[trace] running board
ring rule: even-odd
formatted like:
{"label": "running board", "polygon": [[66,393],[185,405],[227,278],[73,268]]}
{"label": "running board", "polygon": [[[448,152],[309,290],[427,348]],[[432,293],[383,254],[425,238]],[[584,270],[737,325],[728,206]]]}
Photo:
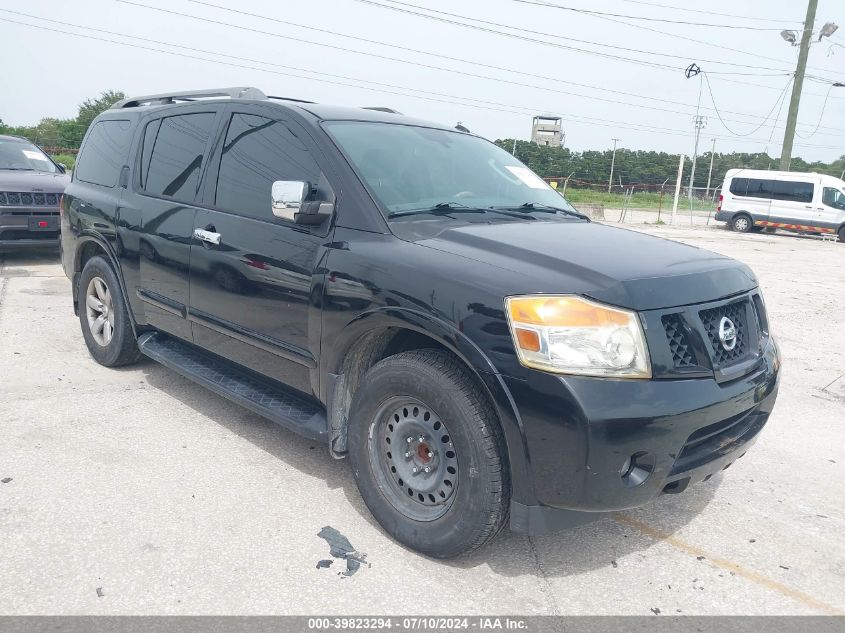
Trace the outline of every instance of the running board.
{"label": "running board", "polygon": [[204,352],[188,344],[158,332],[142,334],[137,341],[141,352],[185,377],[244,407],[305,437],[323,442],[328,442],[326,413],[322,408],[286,390],[281,386],[260,378],[232,363]]}

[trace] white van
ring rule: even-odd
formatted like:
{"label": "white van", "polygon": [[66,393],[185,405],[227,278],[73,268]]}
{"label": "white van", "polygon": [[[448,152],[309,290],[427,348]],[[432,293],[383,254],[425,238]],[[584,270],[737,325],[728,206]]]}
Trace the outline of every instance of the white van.
{"label": "white van", "polygon": [[775,228],[819,234],[838,234],[840,241],[845,242],[845,181],[824,174],[741,169],[734,169],[727,172],[714,219],[728,223],[733,230],[743,232],[768,228]]}

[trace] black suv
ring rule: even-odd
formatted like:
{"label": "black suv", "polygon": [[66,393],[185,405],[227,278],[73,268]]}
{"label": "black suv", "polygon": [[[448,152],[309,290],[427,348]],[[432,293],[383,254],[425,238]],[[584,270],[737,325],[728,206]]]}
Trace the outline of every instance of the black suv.
{"label": "black suv", "polygon": [[36,146],[24,138],[0,134],[0,251],[11,249],[39,247],[56,247],[59,237],[59,199],[69,180],[62,165],[56,163]]}
{"label": "black suv", "polygon": [[729,258],[678,243],[591,222],[511,155],[472,133],[409,118],[385,108],[341,108],[267,96],[252,87],[142,97],[125,100],[97,118],[87,134],[63,206],[61,250],[85,340],[94,359],[106,366],[126,365],[146,355],[225,397],[312,439],[325,441],[333,457],[349,456],[360,492],[373,515],[394,538],[425,554],[447,558],[483,545],[507,523],[516,531],[535,533],[583,522],[675,492],[726,468],[745,453],[769,418],[776,398],[780,362],[757,281],[748,267]]}

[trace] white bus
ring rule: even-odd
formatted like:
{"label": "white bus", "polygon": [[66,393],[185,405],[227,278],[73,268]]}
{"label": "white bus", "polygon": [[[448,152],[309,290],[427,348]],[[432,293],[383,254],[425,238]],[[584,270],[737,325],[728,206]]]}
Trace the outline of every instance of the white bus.
{"label": "white bus", "polygon": [[824,174],[740,169],[733,169],[726,172],[715,220],[727,222],[733,230],[743,232],[768,228],[820,234],[838,234],[840,241],[845,242],[845,181]]}

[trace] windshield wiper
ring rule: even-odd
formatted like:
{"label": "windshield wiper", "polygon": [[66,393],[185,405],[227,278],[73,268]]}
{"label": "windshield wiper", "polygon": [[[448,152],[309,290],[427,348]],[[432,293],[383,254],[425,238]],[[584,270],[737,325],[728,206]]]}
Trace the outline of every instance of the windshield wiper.
{"label": "windshield wiper", "polygon": [[540,203],[529,202],[518,206],[514,206],[490,207],[497,208],[524,213],[534,212],[547,213],[560,213],[581,219],[590,220],[588,216],[574,210],[566,209]]}
{"label": "windshield wiper", "polygon": [[392,218],[420,214],[424,214],[443,215],[447,216],[456,213],[485,213],[486,209],[465,206],[458,203],[445,202],[429,207],[397,211],[389,213],[387,217]]}

